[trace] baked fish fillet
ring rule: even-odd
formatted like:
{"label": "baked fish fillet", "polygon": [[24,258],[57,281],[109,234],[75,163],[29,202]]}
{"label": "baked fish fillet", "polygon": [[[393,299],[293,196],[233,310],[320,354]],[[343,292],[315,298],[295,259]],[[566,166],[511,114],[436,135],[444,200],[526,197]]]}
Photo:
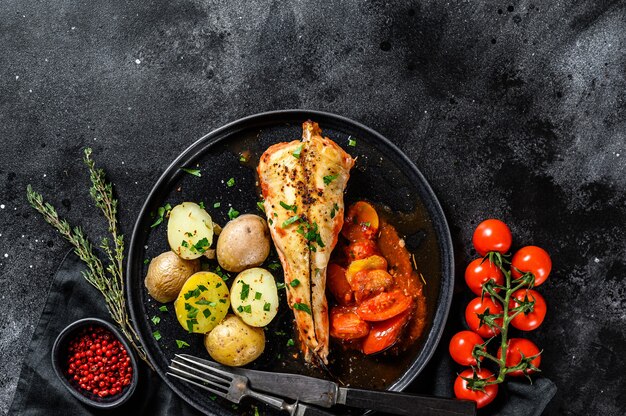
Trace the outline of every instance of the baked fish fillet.
{"label": "baked fish fillet", "polygon": [[257,168],[264,201],[264,206],[271,234],[283,267],[289,306],[293,311],[306,362],[317,360],[327,364],[329,340],[328,306],[325,294],[327,265],[343,224],[343,195],[354,160],[333,141],[321,136],[321,131],[317,123],[308,121],[303,124],[303,140],[276,144],[267,149],[261,157]]}

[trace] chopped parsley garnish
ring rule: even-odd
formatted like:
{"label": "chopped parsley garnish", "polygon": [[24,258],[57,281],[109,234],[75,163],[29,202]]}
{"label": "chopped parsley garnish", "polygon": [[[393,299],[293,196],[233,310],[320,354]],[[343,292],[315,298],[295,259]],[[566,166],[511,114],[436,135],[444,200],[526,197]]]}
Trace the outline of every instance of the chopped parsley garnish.
{"label": "chopped parsley garnish", "polygon": [[247,305],[243,307],[243,312],[250,313],[251,313],[251,305]]}
{"label": "chopped parsley garnish", "polygon": [[219,299],[219,302],[222,303],[226,303],[227,302],[226,299]]}
{"label": "chopped parsley garnish", "polygon": [[191,319],[197,318],[196,317],[199,311],[199,309],[192,306],[191,305],[189,312],[188,310],[187,317]]}
{"label": "chopped parsley garnish", "polygon": [[292,211],[295,213],[297,213],[297,207],[294,203],[294,205],[289,205],[282,201],[280,201],[280,206],[287,210]]}
{"label": "chopped parsley garnish", "polygon": [[236,210],[231,207],[230,207],[228,212],[228,216],[230,220],[237,218],[239,215],[239,211]]}
{"label": "chopped parsley garnish", "polygon": [[293,279],[290,283],[291,288],[292,287],[295,287],[299,285],[300,283],[301,282],[297,279]]}
{"label": "chopped parsley garnish", "polygon": [[187,173],[197,177],[201,177],[201,170],[199,169],[179,168],[183,171]]}
{"label": "chopped parsley garnish", "polygon": [[257,204],[257,208],[262,212],[265,212],[265,209],[263,201],[259,201],[255,204]]}
{"label": "chopped parsley garnish", "polygon": [[327,185],[328,185],[339,176],[339,174],[336,174],[332,175],[328,175],[323,177],[324,184]]}
{"label": "chopped parsley garnish", "polygon": [[205,305],[214,306],[214,302],[209,301],[205,299],[201,299],[197,301],[196,300],[196,305]]}
{"label": "chopped parsley garnish", "polygon": [[184,299],[187,300],[192,297],[197,297],[199,296],[201,291],[199,290],[201,289],[197,288],[193,290],[189,290],[188,292],[184,294]]}
{"label": "chopped parsley garnish", "polygon": [[279,289],[284,289],[286,287],[285,283],[280,282],[276,284],[278,290]]}
{"label": "chopped parsley garnish", "polygon": [[300,158],[303,147],[303,144],[302,144],[291,154],[297,159],[299,159]]}
{"label": "chopped parsley garnish", "polygon": [[159,331],[157,330],[156,332],[155,330],[152,334],[155,340],[158,341],[161,339],[161,335]]}
{"label": "chopped parsley garnish", "polygon": [[295,344],[293,340],[293,338],[292,340],[291,338],[287,340],[287,344],[285,344],[289,347],[294,346]]}
{"label": "chopped parsley garnish", "polygon": [[243,282],[242,287],[240,294],[240,299],[243,300],[247,299],[249,292],[250,287],[248,284],[244,283]]}
{"label": "chopped parsley garnish", "polygon": [[262,296],[262,293],[260,292],[256,292],[255,295],[255,300],[260,300]]}
{"label": "chopped parsley garnish", "polygon": [[285,336],[286,334],[286,332],[282,331],[275,331],[275,334],[279,336]]}
{"label": "chopped parsley garnish", "polygon": [[213,208],[218,208],[222,205],[221,204],[220,202],[216,202],[213,204]]}
{"label": "chopped parsley garnish", "polygon": [[184,240],[181,242],[181,246],[184,247],[189,248],[189,243],[185,240]]}
{"label": "chopped parsley garnish", "polygon": [[222,283],[220,282],[218,282],[215,287],[218,288],[222,286]]}
{"label": "chopped parsley garnish", "polygon": [[235,180],[232,176],[231,179],[230,177],[226,183],[228,187],[231,187],[235,185]]}
{"label": "chopped parsley garnish", "polygon": [[270,311],[271,307],[271,304],[267,302],[265,302],[263,309],[265,311]]}
{"label": "chopped parsley garnish", "polygon": [[348,139],[348,146],[355,147],[357,143],[356,140],[357,139],[352,139],[350,136]]}
{"label": "chopped parsley garnish", "polygon": [[193,247],[196,251],[200,253],[204,253],[210,246],[207,237],[200,239]]}
{"label": "chopped parsley garnish", "polygon": [[196,287],[201,291],[207,291],[208,289],[203,285],[201,284]]}
{"label": "chopped parsley garnish", "polygon": [[190,232],[185,232],[184,234],[188,237],[192,237],[194,235]]}
{"label": "chopped parsley garnish", "polygon": [[272,263],[268,265],[267,268],[273,271],[274,271],[278,270],[281,266],[280,263]]}
{"label": "chopped parsley garnish", "polygon": [[244,154],[240,154],[239,161],[243,163],[247,162],[247,159],[245,155]]}
{"label": "chopped parsley garnish", "polygon": [[243,313],[243,305],[242,307],[241,305],[237,307],[237,311],[241,313],[242,311]]}
{"label": "chopped parsley garnish", "polygon": [[163,305],[159,307],[159,311],[163,312],[167,312],[168,310],[167,306],[165,305]]}
{"label": "chopped parsley garnish", "polygon": [[360,224],[366,227],[370,227],[371,223],[369,222],[363,222]]}
{"label": "chopped parsley garnish", "polygon": [[334,203],[334,204],[331,210],[330,215],[331,219],[333,219],[338,211],[339,211],[339,207],[337,203]]}
{"label": "chopped parsley garnish", "polygon": [[227,281],[230,277],[230,275],[222,270],[220,266],[217,266],[215,270],[215,273],[222,278],[223,281]]}
{"label": "chopped parsley garnish", "polygon": [[144,264],[148,264],[150,263],[150,259],[146,259],[148,258],[144,259],[143,264],[146,265]]}
{"label": "chopped parsley garnish", "polygon": [[159,316],[153,316],[151,319],[151,320],[155,326],[156,325],[159,324],[161,319]]}
{"label": "chopped parsley garnish", "polygon": [[282,227],[283,228],[285,228],[297,221],[301,219],[300,218],[299,215],[294,215],[283,222]]}
{"label": "chopped parsley garnish", "polygon": [[293,308],[297,310],[298,310],[311,314],[311,310],[310,310],[309,306],[303,303],[294,303]]}
{"label": "chopped parsley garnish", "polygon": [[168,203],[163,206],[158,208],[157,211],[157,218],[155,221],[151,226],[152,229],[162,223],[167,213],[172,209],[171,205]]}
{"label": "chopped parsley garnish", "polygon": [[272,218],[268,218],[270,219],[268,221],[270,225],[273,225],[273,221]]}
{"label": "chopped parsley garnish", "polygon": [[207,318],[210,316],[211,316],[211,311],[207,308],[208,309],[204,309],[203,312],[204,317]]}
{"label": "chopped parsley garnish", "polygon": [[176,340],[176,343],[179,349],[190,346],[187,342],[180,340]]}
{"label": "chopped parsley garnish", "polygon": [[193,328],[194,324],[197,324],[197,320],[195,319],[187,319],[186,322],[188,330],[188,332],[193,332]]}
{"label": "chopped parsley garnish", "polygon": [[198,204],[201,209],[205,209],[205,205],[203,201],[200,201]]}

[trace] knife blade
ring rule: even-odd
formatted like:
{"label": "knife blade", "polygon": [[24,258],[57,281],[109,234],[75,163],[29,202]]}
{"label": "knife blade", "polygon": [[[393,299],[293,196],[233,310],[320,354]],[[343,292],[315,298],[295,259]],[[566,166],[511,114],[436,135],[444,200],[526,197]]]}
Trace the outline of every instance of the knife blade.
{"label": "knife blade", "polygon": [[[223,369],[230,372],[246,376],[252,389],[274,394],[301,402],[320,406],[328,408],[337,404],[341,404],[352,407],[382,411],[394,414],[412,416],[420,415],[427,416],[458,416],[462,415],[473,416],[476,411],[474,402],[385,391],[368,390],[345,387],[340,387],[334,382],[297,374],[269,372],[249,369],[228,367],[211,361],[193,357],[207,365]],[[303,412],[301,416],[308,414]]]}

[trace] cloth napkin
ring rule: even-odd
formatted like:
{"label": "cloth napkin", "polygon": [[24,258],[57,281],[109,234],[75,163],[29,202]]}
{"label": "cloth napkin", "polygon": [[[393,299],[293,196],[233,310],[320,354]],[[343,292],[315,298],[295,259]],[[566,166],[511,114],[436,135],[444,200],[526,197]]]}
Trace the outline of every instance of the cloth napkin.
{"label": "cloth napkin", "polygon": [[[57,336],[67,325],[81,318],[96,317],[111,321],[99,292],[84,280],[81,273],[85,265],[71,252],[66,255],[53,280],[46,303],[24,360],[14,399],[9,411],[10,415],[30,416],[39,415],[53,416],[132,414],[158,416],[163,415],[190,416],[201,415],[171,391],[156,373],[152,372],[139,360],[139,383],[131,399],[119,408],[108,410],[99,410],[83,405],[70,394],[57,378],[52,368],[51,359],[52,346]],[[519,416],[539,416],[556,392],[556,386],[547,378],[539,378],[531,385],[526,382],[509,382],[493,403],[479,411],[478,415]],[[448,350],[441,345],[431,363],[409,388],[408,391],[431,394],[444,397],[453,397],[452,386],[456,370],[444,352]]]}

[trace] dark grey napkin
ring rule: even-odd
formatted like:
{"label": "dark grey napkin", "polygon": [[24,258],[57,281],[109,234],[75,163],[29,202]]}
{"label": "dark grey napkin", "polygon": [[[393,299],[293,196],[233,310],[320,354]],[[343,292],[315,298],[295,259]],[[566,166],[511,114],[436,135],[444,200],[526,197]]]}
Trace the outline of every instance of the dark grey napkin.
{"label": "dark grey napkin", "polygon": [[[64,259],[53,280],[46,303],[24,360],[17,389],[9,413],[13,415],[96,415],[127,414],[160,416],[171,415],[183,416],[200,414],[171,391],[156,373],[152,372],[140,361],[139,384],[131,399],[125,405],[113,410],[97,410],[83,405],[68,392],[53,372],[50,353],[55,339],[65,326],[79,319],[87,317],[97,317],[111,321],[98,291],[86,282],[81,275],[84,266],[73,253],[69,253]],[[524,381],[507,383],[493,403],[480,411],[478,415],[521,416],[539,416],[556,392],[556,386],[547,378],[539,378],[531,385]],[[454,330],[449,324],[446,332],[435,355],[425,369],[406,391],[453,398],[452,385],[457,370],[447,355],[447,342]]]}

